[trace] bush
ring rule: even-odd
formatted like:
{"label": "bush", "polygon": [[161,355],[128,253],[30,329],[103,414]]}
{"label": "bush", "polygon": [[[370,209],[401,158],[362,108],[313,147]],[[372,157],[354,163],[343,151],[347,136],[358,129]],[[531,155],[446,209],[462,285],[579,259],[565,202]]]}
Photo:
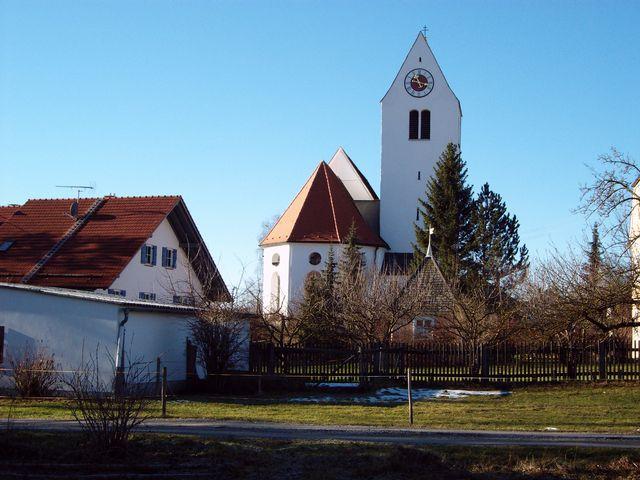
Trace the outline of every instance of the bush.
{"label": "bush", "polygon": [[41,397],[51,395],[55,389],[59,381],[59,374],[56,368],[54,356],[48,353],[44,347],[35,348],[27,347],[19,358],[11,358],[10,363],[13,373],[14,386],[19,395],[23,397]]}
{"label": "bush", "polygon": [[[132,431],[149,417],[148,408],[152,400],[148,395],[151,376],[147,365],[139,362],[129,364],[123,372],[119,372],[109,380],[105,380],[101,375],[96,355],[83,365],[81,369],[73,373],[71,379],[65,382],[71,393],[72,413],[83,429],[92,444],[105,451],[124,449]],[[109,372],[116,372],[113,367]]]}

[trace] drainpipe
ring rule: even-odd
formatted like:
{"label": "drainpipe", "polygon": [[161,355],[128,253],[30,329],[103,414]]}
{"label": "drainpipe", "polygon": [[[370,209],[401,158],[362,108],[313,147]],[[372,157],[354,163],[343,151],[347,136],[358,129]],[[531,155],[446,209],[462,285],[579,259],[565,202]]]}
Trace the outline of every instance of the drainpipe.
{"label": "drainpipe", "polygon": [[123,378],[125,355],[124,350],[126,330],[125,324],[128,322],[129,310],[126,308],[122,310],[123,316],[123,320],[118,322],[117,341],[117,346],[115,363],[116,371],[116,385],[120,385]]}

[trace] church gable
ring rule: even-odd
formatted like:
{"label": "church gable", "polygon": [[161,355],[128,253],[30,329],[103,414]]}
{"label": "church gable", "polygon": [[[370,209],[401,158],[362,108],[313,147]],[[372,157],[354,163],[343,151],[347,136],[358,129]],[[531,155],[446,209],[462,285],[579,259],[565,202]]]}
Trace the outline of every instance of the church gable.
{"label": "church gable", "polygon": [[[459,114],[462,115],[459,100],[451,88],[431,49],[428,44],[426,37],[421,33],[419,33],[390,87],[380,102],[384,102],[397,94],[403,95],[408,74],[416,69],[425,69],[433,75],[433,84],[428,88],[433,88],[433,93],[428,97],[440,96],[444,93],[452,96],[457,103]],[[443,90],[442,85],[446,86]]]}
{"label": "church gable", "polygon": [[342,182],[354,201],[366,201],[379,200],[377,195],[367,180],[354,163],[342,147],[340,146],[328,164],[331,169]]}

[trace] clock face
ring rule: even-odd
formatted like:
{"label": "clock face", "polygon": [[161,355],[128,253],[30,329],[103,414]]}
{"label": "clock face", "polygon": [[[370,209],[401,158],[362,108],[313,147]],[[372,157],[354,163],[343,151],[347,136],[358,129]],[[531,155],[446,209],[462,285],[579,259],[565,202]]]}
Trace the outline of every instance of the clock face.
{"label": "clock face", "polygon": [[415,97],[424,97],[432,91],[434,84],[434,80],[432,74],[428,71],[424,69],[414,69],[406,75],[404,83],[407,93]]}

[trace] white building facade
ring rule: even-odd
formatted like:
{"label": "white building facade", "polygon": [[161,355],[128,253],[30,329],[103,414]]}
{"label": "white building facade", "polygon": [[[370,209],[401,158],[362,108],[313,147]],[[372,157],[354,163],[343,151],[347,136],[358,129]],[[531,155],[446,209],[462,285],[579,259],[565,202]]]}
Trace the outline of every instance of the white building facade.
{"label": "white building facade", "polygon": [[380,234],[394,252],[413,252],[412,244],[415,240],[413,225],[417,220],[418,199],[424,197],[427,181],[432,175],[435,165],[448,143],[461,144],[461,104],[450,87],[424,36],[420,32],[392,84],[381,101],[382,117],[381,150],[381,183]]}

